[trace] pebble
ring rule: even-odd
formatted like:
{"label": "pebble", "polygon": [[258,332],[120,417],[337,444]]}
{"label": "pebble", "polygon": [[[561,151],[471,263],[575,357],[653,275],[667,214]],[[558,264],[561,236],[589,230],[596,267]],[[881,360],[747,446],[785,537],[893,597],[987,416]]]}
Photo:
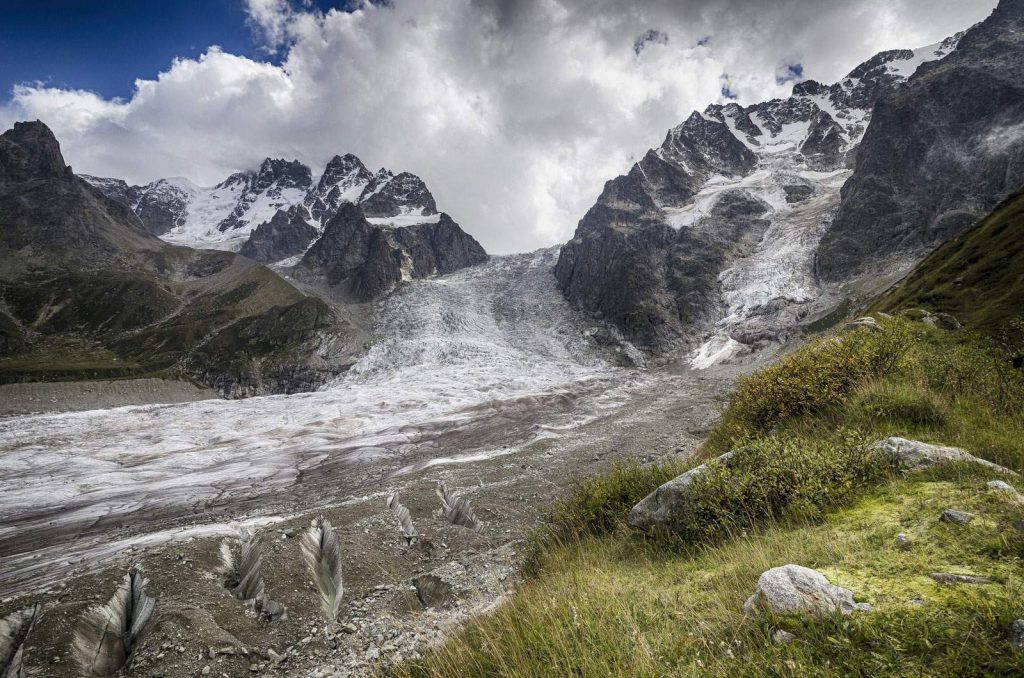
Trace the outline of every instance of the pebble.
{"label": "pebble", "polygon": [[777,629],[772,636],[774,642],[777,644],[784,645],[791,643],[796,639],[795,635],[782,629]]}
{"label": "pebble", "polygon": [[966,525],[973,519],[972,515],[965,512],[951,509],[945,509],[940,516],[940,520],[960,525]]}

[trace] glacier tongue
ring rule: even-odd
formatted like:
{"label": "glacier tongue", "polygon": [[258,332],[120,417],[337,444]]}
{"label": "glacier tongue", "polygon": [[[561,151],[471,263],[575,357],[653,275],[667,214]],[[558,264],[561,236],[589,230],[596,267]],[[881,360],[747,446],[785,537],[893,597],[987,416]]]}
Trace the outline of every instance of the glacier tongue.
{"label": "glacier tongue", "polygon": [[487,263],[449,276],[411,282],[383,303],[376,333],[378,341],[348,375],[319,392],[231,401],[209,401],[14,418],[0,422],[0,515],[0,595],[23,585],[42,568],[51,574],[63,571],[111,539],[174,528],[196,513],[206,522],[221,522],[242,514],[306,510],[359,493],[391,472],[507,453],[518,444],[553,435],[622,403],[624,393],[647,378],[607,363],[584,337],[587,332],[556,288],[552,271],[557,249],[530,254],[494,258]]}

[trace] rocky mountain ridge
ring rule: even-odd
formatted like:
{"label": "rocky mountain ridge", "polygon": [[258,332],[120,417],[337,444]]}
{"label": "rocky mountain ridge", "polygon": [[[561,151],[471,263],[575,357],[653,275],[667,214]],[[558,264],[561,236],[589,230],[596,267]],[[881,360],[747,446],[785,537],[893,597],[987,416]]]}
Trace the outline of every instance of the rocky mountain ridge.
{"label": "rocky mountain ridge", "polygon": [[[607,182],[599,199],[579,223],[574,238],[564,245],[555,271],[562,291],[577,307],[614,323],[636,344],[655,353],[689,345],[691,365],[700,368],[789,339],[804,325],[840,303],[833,286],[823,283],[815,261],[818,245],[848,193],[840,190],[857,168],[869,165],[861,141],[869,137],[878,102],[912,90],[919,73],[961,51],[961,39],[970,47],[988,22],[923,49],[884,51],[853,69],[842,81],[829,85],[807,80],[794,86],[791,97],[744,106],[733,102],[711,105],[668,132],[661,146],[648,152],[624,175]],[[870,143],[870,154],[884,156],[884,140]]]}
{"label": "rocky mountain ridge", "polygon": [[[159,179],[143,186],[130,185],[122,179],[82,176],[109,197],[126,205],[138,216],[149,232],[175,244],[238,251],[257,228],[276,219],[281,223],[283,211],[291,220],[300,219],[309,226],[320,230],[344,202],[362,204],[369,217],[392,217],[403,215],[429,216],[437,213],[434,198],[418,176],[405,172],[396,175],[386,168],[372,174],[355,155],[334,156],[316,179],[309,167],[297,161],[266,158],[255,171],[237,172],[213,187],[201,187],[184,178]],[[254,244],[250,252],[270,256],[270,251]],[[295,253],[290,252],[274,259],[260,258],[265,264]]]}

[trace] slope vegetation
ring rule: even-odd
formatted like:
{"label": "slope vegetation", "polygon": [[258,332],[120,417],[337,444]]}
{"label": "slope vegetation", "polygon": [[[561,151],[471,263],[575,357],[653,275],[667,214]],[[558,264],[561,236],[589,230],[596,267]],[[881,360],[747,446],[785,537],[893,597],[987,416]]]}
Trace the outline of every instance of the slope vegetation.
{"label": "slope vegetation", "polygon": [[[581,676],[744,675],[986,675],[1015,673],[1024,669],[1024,655],[1014,649],[1012,625],[1022,614],[1024,535],[1015,527],[1024,516],[1019,494],[990,489],[986,483],[998,478],[1020,486],[1020,478],[975,464],[945,464],[911,474],[870,452],[869,442],[893,435],[956,446],[1020,472],[1024,467],[1024,377],[1000,352],[962,332],[949,332],[908,320],[882,318],[876,328],[860,327],[817,340],[780,362],[741,381],[697,458],[661,466],[624,465],[604,476],[583,481],[575,495],[557,508],[529,546],[521,589],[491,616],[478,620],[424,658],[401,667],[400,674],[420,676],[549,675]],[[850,615],[744,614],[743,605],[763,571],[789,563],[815,568],[875,609]],[[637,501],[677,474],[728,449],[735,453],[728,463],[711,463],[672,532],[642,533],[627,527],[627,515]],[[933,572],[988,577],[988,583],[947,584],[931,578]],[[948,507],[975,515],[966,526],[939,520]]]}
{"label": "slope vegetation", "polygon": [[879,311],[895,312],[901,309],[920,307],[930,311],[950,313],[967,326],[988,333],[1000,332],[1024,316],[1024,189],[1007,199],[990,214],[965,233],[941,246],[917,266],[906,279],[876,302],[872,308]]}

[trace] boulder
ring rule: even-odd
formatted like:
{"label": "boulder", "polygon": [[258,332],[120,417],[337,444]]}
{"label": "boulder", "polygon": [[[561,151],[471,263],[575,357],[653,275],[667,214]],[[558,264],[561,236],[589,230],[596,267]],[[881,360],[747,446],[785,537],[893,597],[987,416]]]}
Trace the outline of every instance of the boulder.
{"label": "boulder", "polygon": [[932,467],[945,462],[963,462],[976,463],[1001,472],[1016,475],[1014,471],[977,457],[959,448],[939,446],[897,437],[891,437],[874,444],[874,448],[892,456],[899,464],[909,470],[919,470]]}
{"label": "boulder", "polygon": [[823,574],[815,570],[794,564],[789,564],[767,570],[760,575],[755,592],[743,605],[745,614],[752,615],[764,608],[778,613],[797,612],[820,616],[833,614],[837,612],[846,615],[856,611],[872,611],[870,604],[854,602],[852,591],[831,584]]}
{"label": "boulder", "polygon": [[[658,526],[670,525],[674,520],[682,508],[683,499],[687,496],[690,487],[696,478],[708,470],[708,463],[700,465],[664,484],[635,505],[630,513],[628,521],[631,526],[638,529],[645,530]],[[733,452],[728,452],[718,457],[715,461],[723,463],[733,457]]]}

